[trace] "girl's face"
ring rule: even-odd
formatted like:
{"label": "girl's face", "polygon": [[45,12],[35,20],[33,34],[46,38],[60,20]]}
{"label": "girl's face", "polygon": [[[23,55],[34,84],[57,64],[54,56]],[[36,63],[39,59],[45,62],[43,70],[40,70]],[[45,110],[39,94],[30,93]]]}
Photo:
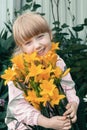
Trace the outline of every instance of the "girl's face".
{"label": "girl's face", "polygon": [[24,44],[21,46],[22,51],[29,54],[36,51],[38,55],[42,56],[43,55],[44,55],[50,50],[51,46],[51,37],[49,33],[40,33],[40,34],[35,36],[30,39]]}

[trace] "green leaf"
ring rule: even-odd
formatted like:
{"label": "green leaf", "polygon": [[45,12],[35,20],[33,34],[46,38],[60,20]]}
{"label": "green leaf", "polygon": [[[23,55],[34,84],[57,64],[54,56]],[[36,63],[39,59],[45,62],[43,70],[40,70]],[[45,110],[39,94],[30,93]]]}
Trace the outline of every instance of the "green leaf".
{"label": "green leaf", "polygon": [[26,0],[26,2],[31,3],[29,2],[33,2],[33,0]]}
{"label": "green leaf", "polygon": [[0,34],[0,38],[3,39],[7,40],[5,39],[7,39],[8,31],[5,30],[4,32],[4,29],[3,29]]}
{"label": "green leaf", "polygon": [[60,32],[61,30],[62,32],[62,28],[56,27],[55,27],[51,30],[54,31],[58,31],[56,33]]}
{"label": "green leaf", "polygon": [[26,4],[22,7],[22,11],[23,9],[24,11],[28,9],[31,9],[32,5],[32,3],[30,4]]}
{"label": "green leaf", "polygon": [[41,5],[39,4],[34,3],[33,6],[33,7],[32,11],[36,11],[37,9],[41,7]]}
{"label": "green leaf", "polygon": [[80,24],[75,27],[72,27],[74,31],[78,32],[83,30],[84,28],[83,24]]}
{"label": "green leaf", "polygon": [[56,25],[60,25],[60,22],[58,21],[54,21],[53,24]]}
{"label": "green leaf", "polygon": [[10,49],[12,46],[12,44],[15,44],[13,38],[12,34],[11,36],[9,36],[6,40],[2,39],[0,39],[0,43],[1,47],[5,49],[6,50]]}
{"label": "green leaf", "polygon": [[10,32],[11,34],[12,32],[12,28],[7,24],[9,23],[5,23],[6,26]]}
{"label": "green leaf", "polygon": [[69,27],[70,26],[65,23],[60,27],[65,28]]}

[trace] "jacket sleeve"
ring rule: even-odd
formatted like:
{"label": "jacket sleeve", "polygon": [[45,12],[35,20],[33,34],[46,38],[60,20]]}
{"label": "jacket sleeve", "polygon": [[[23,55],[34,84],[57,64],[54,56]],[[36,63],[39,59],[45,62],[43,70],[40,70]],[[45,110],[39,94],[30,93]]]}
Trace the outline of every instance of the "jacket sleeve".
{"label": "jacket sleeve", "polygon": [[[10,81],[8,84],[9,88],[9,100],[6,119],[6,123],[9,127],[9,123],[13,124],[12,123],[12,121],[14,122],[13,118],[14,119],[18,120],[17,121],[22,123],[23,124],[32,125],[30,126],[37,125],[37,120],[40,113],[38,110],[37,110],[24,99],[23,92],[14,86],[13,82]],[[12,118],[9,118],[10,117]]]}
{"label": "jacket sleeve", "polygon": [[[74,81],[73,81],[71,76],[69,72],[67,75],[63,77],[61,81],[61,85],[64,91],[69,102],[75,101],[78,105],[79,103],[79,99],[77,95],[76,94],[75,85]],[[59,57],[58,56],[58,60],[56,65],[60,67],[63,71],[67,68],[65,63],[63,59]]]}

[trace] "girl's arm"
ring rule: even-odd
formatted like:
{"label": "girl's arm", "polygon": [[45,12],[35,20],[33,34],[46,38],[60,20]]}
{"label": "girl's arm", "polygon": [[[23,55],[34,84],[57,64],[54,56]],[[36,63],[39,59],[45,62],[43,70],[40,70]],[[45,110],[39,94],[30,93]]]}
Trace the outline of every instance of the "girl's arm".
{"label": "girl's arm", "polygon": [[[66,95],[69,102],[76,102],[78,106],[79,104],[79,99],[77,95],[76,94],[75,85],[74,81],[73,81],[71,76],[69,72],[65,77],[63,77],[61,81],[61,85],[63,89],[64,90]],[[58,57],[58,60],[56,65],[60,67],[63,71],[66,69],[66,65],[62,58]]]}
{"label": "girl's arm", "polygon": [[[28,124],[26,125],[30,125],[34,126],[32,125],[37,125],[37,119],[40,114],[40,112],[33,107],[26,101],[25,100],[23,94],[23,92],[14,86],[13,82],[9,82],[8,84],[9,90],[9,99],[7,111],[7,115],[5,121],[9,128],[15,128],[15,127],[17,123],[17,121],[20,123],[20,129],[23,129],[24,130],[23,123]],[[21,128],[22,125],[23,128]]]}
{"label": "girl's arm", "polygon": [[[77,117],[76,115],[79,103],[79,99],[77,95],[76,94],[75,85],[74,81],[73,81],[71,76],[69,72],[65,77],[63,77],[61,81],[61,85],[63,89],[65,92],[67,98],[69,102],[66,107],[66,112],[62,115],[66,116],[69,115],[73,124],[75,121],[76,123]],[[60,68],[64,71],[66,69],[66,65],[63,60],[63,58],[62,60],[59,56],[58,59],[57,65],[61,67]]]}

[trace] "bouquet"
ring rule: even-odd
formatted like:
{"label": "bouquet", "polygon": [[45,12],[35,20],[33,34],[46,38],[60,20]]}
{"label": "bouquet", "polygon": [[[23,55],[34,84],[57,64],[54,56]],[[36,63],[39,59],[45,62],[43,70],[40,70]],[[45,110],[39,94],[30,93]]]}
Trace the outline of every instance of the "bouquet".
{"label": "bouquet", "polygon": [[[42,114],[47,117],[51,117],[55,115],[61,115],[64,113],[65,109],[65,105],[67,104],[67,100],[60,83],[61,79],[70,71],[70,68],[63,72],[61,68],[58,66],[56,66],[56,64],[58,60],[58,55],[56,54],[56,50],[59,49],[58,44],[59,43],[52,43],[52,47],[50,51],[45,55],[43,56],[38,56],[36,52],[29,54],[22,53],[15,56],[11,59],[12,63],[12,68],[9,67],[4,73],[5,74],[1,75],[1,78],[5,79],[5,83],[6,85],[9,81],[13,81],[13,82],[17,88],[21,89],[24,93],[24,97],[32,106],[41,111]],[[31,128],[34,130],[45,130],[47,128],[43,128],[39,126],[35,126]],[[29,128],[31,127],[30,125]],[[28,129],[28,126],[27,127]]]}

